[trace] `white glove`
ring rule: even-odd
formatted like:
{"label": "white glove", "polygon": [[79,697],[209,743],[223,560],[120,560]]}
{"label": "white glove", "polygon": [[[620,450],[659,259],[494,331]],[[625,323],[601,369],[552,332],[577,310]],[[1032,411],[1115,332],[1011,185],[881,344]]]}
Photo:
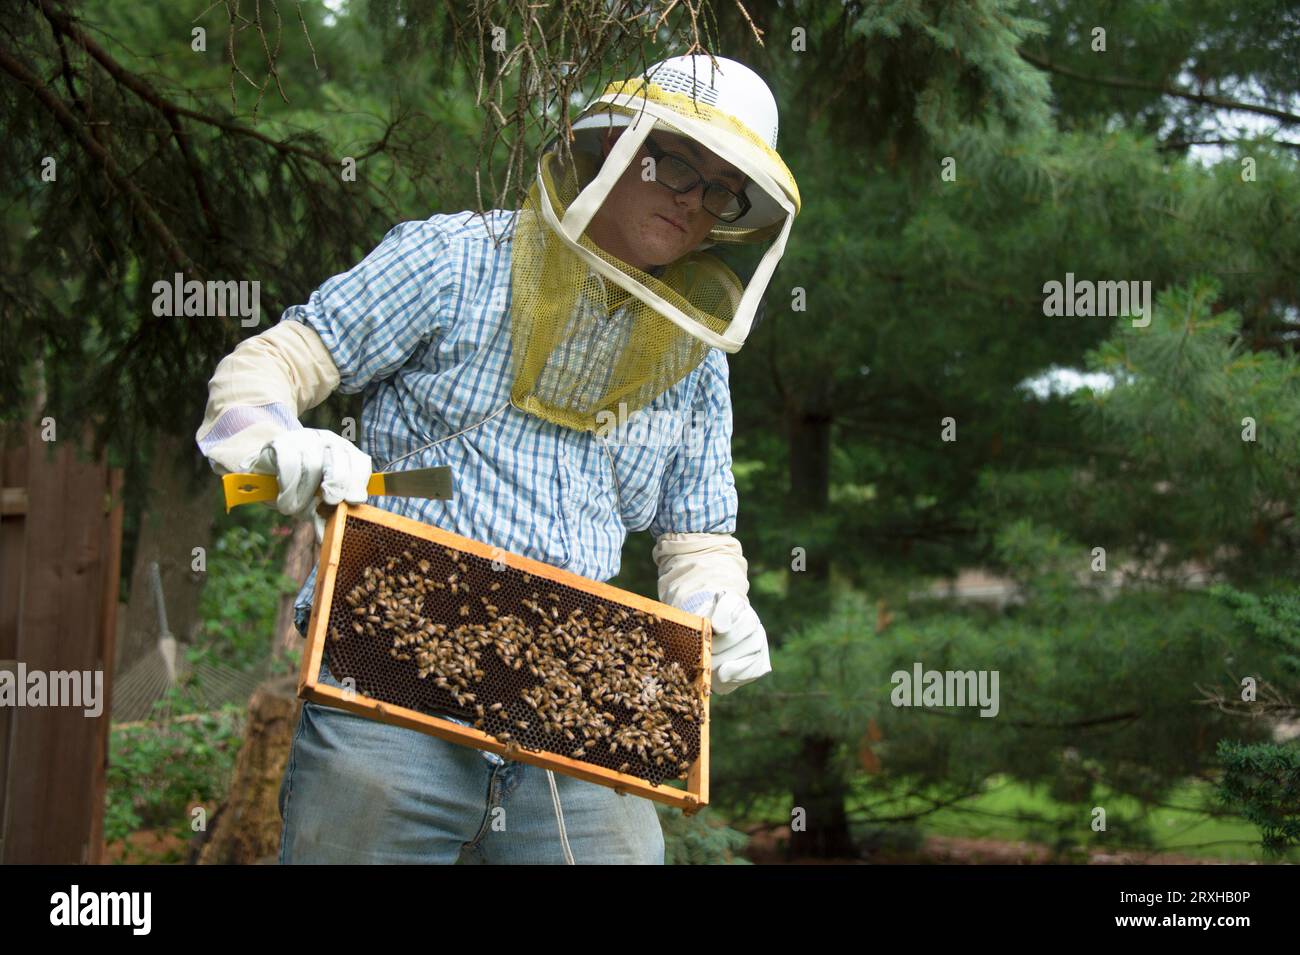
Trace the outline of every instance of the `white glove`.
{"label": "white glove", "polygon": [[713,693],[724,695],[771,672],[768,643],[764,629],[755,611],[744,597],[729,591],[696,593],[684,600],[681,609],[710,618],[713,630],[711,666],[712,674],[711,684]]}
{"label": "white glove", "polygon": [[274,505],[282,513],[304,519],[315,519],[318,539],[323,532],[323,522],[315,512],[318,494],[327,505],[344,501],[356,504],[365,503],[368,497],[367,485],[372,475],[371,458],[352,443],[331,431],[318,429],[297,429],[282,433],[267,443],[251,465],[250,470],[257,473],[274,474],[281,490]]}

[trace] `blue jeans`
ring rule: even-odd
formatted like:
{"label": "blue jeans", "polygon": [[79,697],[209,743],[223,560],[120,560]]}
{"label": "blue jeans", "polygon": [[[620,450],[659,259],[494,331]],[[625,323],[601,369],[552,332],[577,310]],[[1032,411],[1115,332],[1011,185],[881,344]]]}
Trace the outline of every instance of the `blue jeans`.
{"label": "blue jeans", "polygon": [[[479,751],[434,736],[368,719],[336,708],[304,701],[278,799],[283,822],[280,863],[549,864],[566,862],[559,818],[575,864],[664,864],[664,841],[657,813],[652,801],[554,773],[560,809],[558,816],[545,769],[515,762],[491,765]],[[321,682],[340,686],[323,664]]]}

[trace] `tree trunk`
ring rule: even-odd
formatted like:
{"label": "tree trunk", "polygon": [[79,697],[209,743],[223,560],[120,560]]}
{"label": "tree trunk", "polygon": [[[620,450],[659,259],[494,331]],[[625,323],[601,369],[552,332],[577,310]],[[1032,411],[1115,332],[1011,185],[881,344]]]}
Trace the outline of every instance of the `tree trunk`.
{"label": "tree trunk", "polygon": [[277,862],[282,825],[278,797],[301,705],[296,695],[296,676],[286,676],[261,684],[250,700],[244,741],[238,756],[227,798],[210,821],[208,836],[199,853],[198,864],[246,864],[273,863]]}
{"label": "tree trunk", "polygon": [[[832,764],[838,741],[828,736],[816,735],[803,738],[793,793],[796,806],[804,810],[805,831],[793,831],[789,847],[792,855],[843,858],[857,855],[851,841],[844,809],[847,792],[845,781],[835,774]],[[790,407],[786,417],[789,450],[790,505],[796,528],[800,517],[811,519],[825,516],[829,508],[832,416],[827,412]],[[831,554],[815,537],[807,544],[806,570],[791,574],[787,612],[803,622],[826,616],[830,607]]]}
{"label": "tree trunk", "polygon": [[844,804],[846,792],[842,780],[832,771],[831,762],[838,744],[834,738],[823,736],[810,736],[804,738],[797,766],[794,793],[796,807],[803,809],[804,829],[792,831],[788,852],[791,858],[804,857],[845,859],[857,857],[859,853],[850,837]]}
{"label": "tree trunk", "polygon": [[[829,497],[832,419],[830,414],[793,409],[787,412],[787,438],[789,447],[790,512],[797,517],[814,517],[826,515],[829,507]],[[821,591],[830,583],[830,556],[826,548],[811,541],[807,554],[807,566],[798,579],[803,589]]]}

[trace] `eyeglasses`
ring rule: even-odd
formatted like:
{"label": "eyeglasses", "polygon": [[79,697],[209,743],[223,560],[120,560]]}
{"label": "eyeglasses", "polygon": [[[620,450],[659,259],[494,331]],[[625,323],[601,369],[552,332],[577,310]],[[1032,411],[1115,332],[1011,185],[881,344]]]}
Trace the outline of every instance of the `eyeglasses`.
{"label": "eyeglasses", "polygon": [[[698,170],[680,156],[667,152],[648,137],[643,143],[655,162],[655,180],[680,195],[689,192],[705,180]],[[746,195],[736,193],[720,182],[714,181],[706,183],[702,201],[703,208],[719,220],[730,223],[737,221],[751,209],[751,203]]]}

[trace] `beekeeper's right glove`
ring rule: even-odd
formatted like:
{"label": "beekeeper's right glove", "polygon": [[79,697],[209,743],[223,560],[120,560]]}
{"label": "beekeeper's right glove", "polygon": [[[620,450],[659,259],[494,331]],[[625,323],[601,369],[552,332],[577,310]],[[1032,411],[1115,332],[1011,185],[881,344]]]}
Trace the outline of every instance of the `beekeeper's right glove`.
{"label": "beekeeper's right glove", "polygon": [[318,538],[323,525],[315,511],[317,490],[325,504],[336,504],[342,501],[357,504],[365,503],[368,496],[367,486],[372,474],[371,458],[349,441],[328,430],[303,428],[284,432],[267,443],[251,465],[251,472],[275,475],[280,491],[274,506],[282,513],[304,519],[316,519]]}

